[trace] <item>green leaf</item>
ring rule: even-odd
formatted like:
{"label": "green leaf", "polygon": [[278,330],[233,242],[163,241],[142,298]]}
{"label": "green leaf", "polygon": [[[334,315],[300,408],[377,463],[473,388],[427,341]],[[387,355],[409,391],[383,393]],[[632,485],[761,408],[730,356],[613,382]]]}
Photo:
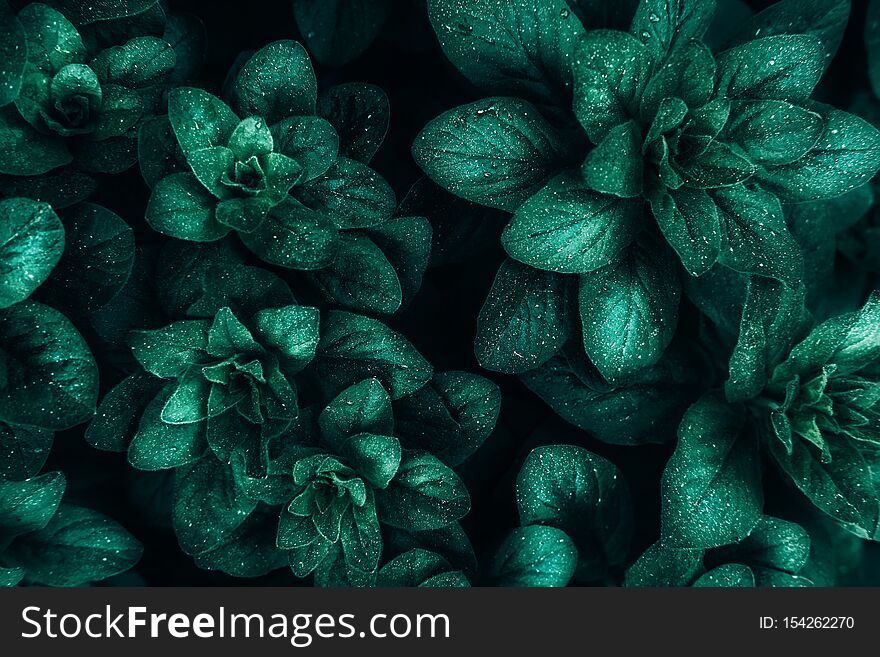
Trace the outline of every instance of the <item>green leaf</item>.
{"label": "green leaf", "polygon": [[309,279],[331,306],[341,307],[370,314],[391,314],[397,311],[402,303],[402,288],[396,272],[381,250],[367,236],[352,234],[342,234],[336,258],[330,266],[309,274]]}
{"label": "green leaf", "polygon": [[293,159],[302,167],[302,181],[310,181],[325,174],[336,161],[339,154],[339,139],[333,126],[325,119],[314,116],[295,116],[283,120],[270,126],[271,133],[276,143],[276,151]]}
{"label": "green leaf", "polygon": [[724,129],[724,139],[738,145],[753,162],[768,165],[789,164],[798,160],[816,145],[824,129],[824,121],[819,114],[786,102],[770,100],[747,100],[732,102],[730,118]]}
{"label": "green leaf", "polygon": [[201,149],[217,146],[226,146],[230,137],[240,121],[233,111],[218,98],[200,89],[189,87],[180,87],[172,90],[168,97],[168,116],[173,132],[184,155],[188,157],[192,153]]}
{"label": "green leaf", "polygon": [[87,54],[81,38],[73,24],[63,15],[45,4],[31,3],[19,12],[18,17],[26,33],[28,63],[47,74],[54,74],[67,64],[84,63]]}
{"label": "green leaf", "polygon": [[279,308],[261,310],[253,316],[251,323],[255,337],[265,347],[273,350],[282,356],[283,369],[287,372],[299,371],[309,363],[314,357],[319,339],[319,314],[316,308],[292,305]]}
{"label": "green leaf", "polygon": [[640,126],[634,121],[630,121],[612,128],[600,143],[588,155],[583,165],[583,177],[589,187],[598,192],[624,198],[636,197],[642,194],[643,162],[641,151],[643,142]]}
{"label": "green leaf", "polygon": [[714,190],[711,195],[717,206],[723,229],[722,247],[717,261],[737,272],[771,277],[781,281],[790,287],[796,287],[800,282],[804,269],[803,256],[797,243],[789,231],[778,198],[758,187],[737,186]]}
{"label": "green leaf", "polygon": [[469,582],[462,572],[453,569],[449,562],[437,553],[418,548],[414,548],[395,557],[382,566],[378,573],[376,585],[383,588],[394,587],[439,587],[443,588],[462,587],[469,587]]}
{"label": "green leaf", "polygon": [[408,304],[419,290],[431,257],[433,232],[431,224],[425,216],[405,216],[395,218],[380,225],[368,228],[366,232],[372,242],[378,246],[394,269],[401,289],[403,305]]}
{"label": "green leaf", "polygon": [[0,50],[0,107],[9,104],[17,97],[20,90],[27,60],[27,49],[26,34],[22,24],[9,6],[8,2],[4,1],[0,5]]}
{"label": "green leaf", "polygon": [[216,548],[226,541],[256,507],[256,502],[245,497],[236,485],[230,468],[210,454],[195,463],[177,470],[173,516],[174,529],[182,549],[189,555],[199,555]]}
{"label": "green leaf", "polygon": [[699,576],[703,568],[703,550],[674,549],[664,545],[659,541],[649,547],[626,572],[625,581],[625,587],[679,587],[690,586]]}
{"label": "green leaf", "polygon": [[64,247],[65,238],[64,227],[50,205],[23,198],[0,199],[0,269],[0,308],[5,308],[28,298],[34,290],[44,282],[61,257]]}
{"label": "green leaf", "polygon": [[596,193],[575,173],[565,173],[555,178],[518,208],[502,235],[502,244],[510,257],[538,269],[563,273],[579,273],[588,272],[616,262],[623,250],[631,242],[642,214],[642,203]]}
{"label": "green leaf", "polygon": [[825,462],[817,451],[800,440],[794,440],[790,455],[781,441],[772,438],[767,441],[771,454],[782,471],[815,507],[835,520],[848,531],[861,538],[871,538],[877,533],[880,510],[869,464],[845,435],[839,435],[828,443],[830,459]]}
{"label": "green leaf", "polygon": [[579,299],[584,348],[591,361],[608,381],[618,381],[626,378],[656,363],[673,337],[677,325],[680,285],[674,263],[666,250],[648,245],[634,244],[622,262],[580,276]]}
{"label": "green leaf", "polygon": [[0,517],[0,540],[7,541],[15,536],[41,530],[48,524],[58,508],[66,483],[62,472],[51,472],[19,482],[0,479],[0,507],[3,511]]}
{"label": "green leaf", "polygon": [[276,547],[275,536],[275,527],[277,523],[277,512],[264,507],[258,507],[243,523],[230,534],[222,544],[208,551],[195,556],[194,561],[200,569],[219,570],[234,577],[260,577],[287,565],[287,554]]}
{"label": "green leaf", "polygon": [[512,211],[541,188],[567,161],[567,148],[560,134],[540,114],[535,107],[525,101],[514,98],[489,98],[450,110],[432,120],[416,138],[412,150],[416,162],[432,180],[454,194],[468,200],[495,208]]}
{"label": "green leaf", "polygon": [[793,348],[787,360],[779,365],[773,373],[773,381],[785,383],[797,374],[804,375],[815,374],[823,365],[832,364],[836,366],[836,376],[845,375],[859,370],[880,358],[880,293],[874,292],[862,308],[856,311],[832,317],[813,329],[807,337]]}
{"label": "green leaf", "polygon": [[510,373],[524,372],[542,364],[561,348],[567,337],[565,310],[565,280],[561,275],[532,268],[507,258],[501,265],[477,321],[475,355],[481,366],[489,370]]}
{"label": "green leaf", "polygon": [[89,64],[98,76],[102,85],[110,84],[123,86],[132,89],[140,89],[161,83],[169,72],[175,67],[176,55],[172,45],[162,39],[150,36],[140,36],[131,39],[123,45],[110,47],[101,51]]}
{"label": "green leaf", "polygon": [[246,61],[238,72],[232,84],[230,95],[232,107],[240,117],[257,116],[263,118],[269,126],[293,115],[314,115],[317,94],[315,76],[307,53],[301,45],[291,40],[283,40],[273,42],[259,50]]}
{"label": "green leaf", "polygon": [[397,473],[401,463],[401,446],[398,438],[367,433],[359,433],[346,440],[342,446],[341,452],[356,471],[365,479],[377,489],[384,489],[388,487],[389,483]]}
{"label": "green leaf", "polygon": [[170,122],[167,116],[147,117],[141,124],[138,131],[138,148],[137,157],[142,176],[149,187],[153,188],[161,179],[173,173],[184,171],[183,158],[179,153],[179,148]]}
{"label": "green leaf", "polygon": [[183,374],[192,365],[209,359],[207,355],[209,320],[181,320],[155,330],[143,331],[134,331],[129,334],[128,342],[134,356],[145,370],[161,378],[174,378]]}
{"label": "green leaf", "polygon": [[639,3],[629,31],[644,43],[653,60],[659,62],[689,40],[702,38],[710,23],[715,10],[715,0],[646,0]]}
{"label": "green leaf", "polygon": [[406,338],[374,319],[342,311],[330,311],[322,321],[322,333],[317,352],[317,369],[322,387],[335,395],[353,383],[372,377],[378,378],[393,400],[416,391],[429,380],[433,373],[430,365]]}
{"label": "green leaf", "polygon": [[693,276],[700,276],[709,270],[719,257],[722,239],[722,231],[717,207],[711,197],[703,190],[682,187],[676,190],[671,190],[651,200],[652,212],[665,238],[677,253],[686,270]]}
{"label": "green leaf", "polygon": [[536,525],[514,529],[498,549],[489,567],[489,576],[496,586],[528,587],[563,587],[568,584],[575,572],[578,555],[576,547],[564,532],[553,527]]}
{"label": "green leaf", "polygon": [[648,369],[634,379],[620,386],[586,380],[579,375],[579,369],[563,351],[552,358],[543,365],[519,376],[524,385],[551,407],[561,418],[606,443],[625,445],[635,445],[664,442],[671,436],[691,396],[690,390],[672,377],[670,372],[659,365]]}
{"label": "green leaf", "polygon": [[319,414],[318,421],[323,439],[337,451],[341,449],[346,440],[353,435],[365,432],[380,435],[394,435],[394,418],[389,395],[378,379],[368,378],[345,389]]}
{"label": "green leaf", "polygon": [[751,177],[756,171],[756,167],[747,159],[736,153],[731,147],[716,141],[712,141],[704,152],[697,156],[680,170],[684,180],[691,188],[722,188],[742,182]]}
{"label": "green leaf", "polygon": [[880,168],[880,131],[859,117],[830,108],[822,108],[821,111],[825,119],[824,130],[815,146],[800,159],[790,164],[768,167],[761,176],[762,182],[784,202],[802,202],[839,196],[856,188],[870,180]]}
{"label": "green leaf", "polygon": [[808,35],[783,34],[755,39],[720,53],[717,58],[719,80],[718,91],[733,99],[777,100],[798,103],[808,99],[824,70],[825,54],[821,41],[814,36]]}
{"label": "green leaf", "polygon": [[10,424],[0,421],[0,477],[16,481],[23,480],[35,475],[41,470],[47,459],[53,443],[54,432],[36,427]]}
{"label": "green leaf", "polygon": [[442,0],[428,0],[429,17],[445,54],[456,67],[476,86],[497,93],[516,95],[551,105],[565,103],[572,84],[572,69],[575,59],[575,48],[585,29],[563,0],[546,0],[539,2],[520,0],[466,0],[462,2],[449,2]]}
{"label": "green leaf", "polygon": [[806,564],[810,555],[810,537],[806,530],[798,524],[770,516],[763,516],[752,532],[742,541],[735,545],[724,547],[710,553],[712,560],[719,562],[732,561],[749,565],[754,569],[771,569],[796,575]]}
{"label": "green leaf", "polygon": [[101,401],[95,416],[86,429],[85,436],[88,443],[99,450],[120,452],[126,450],[131,440],[137,431],[139,419],[149,403],[161,389],[164,383],[149,375],[141,372],[135,372],[124,379],[110,390]]}
{"label": "green leaf", "polygon": [[119,524],[103,514],[78,506],[63,504],[44,528],[16,540],[7,551],[7,556],[12,563],[25,569],[27,580],[33,583],[56,587],[65,586],[81,586],[90,582],[99,581],[128,570],[138,562],[143,552],[141,544]]}
{"label": "green leaf", "polygon": [[792,289],[774,280],[760,277],[752,277],[749,281],[736,345],[730,359],[728,379],[725,383],[725,397],[732,403],[746,400],[756,396],[763,391],[775,366],[784,359],[793,341],[798,335],[805,322],[804,291],[802,287]]}
{"label": "green leaf", "polygon": [[390,106],[388,98],[384,91],[375,85],[363,83],[343,83],[330,88],[319,95],[316,108],[317,114],[325,119],[332,125],[339,137],[339,155],[368,164],[383,142],[388,129],[390,117]]}
{"label": "green leaf", "polygon": [[150,198],[146,211],[146,220],[156,231],[180,239],[203,242],[213,241],[221,238],[230,232],[230,228],[219,223],[215,218],[216,200],[191,173],[175,173],[160,180],[156,185]]}
{"label": "green leaf", "polygon": [[78,25],[85,25],[102,21],[109,21],[126,17],[133,17],[144,12],[155,4],[155,0],[103,0],[98,4],[85,0],[53,0],[53,4],[59,6],[62,12]]}
{"label": "green leaf", "polygon": [[612,567],[621,565],[627,560],[633,528],[632,505],[628,487],[616,466],[609,461],[580,447],[569,445],[553,445],[533,449],[525,459],[516,481],[516,497],[521,525],[541,524],[555,527],[563,531],[574,541],[578,551],[578,564],[576,575],[579,581],[587,582],[601,579]]}
{"label": "green leaf", "polygon": [[294,5],[294,15],[298,28],[311,52],[320,63],[332,66],[341,66],[353,60],[367,48],[379,34],[391,9],[392,0],[295,0]]}
{"label": "green leaf", "polygon": [[385,490],[376,490],[376,502],[379,516],[383,523],[409,531],[421,531],[441,528],[458,520],[467,514],[471,507],[470,497],[464,484],[456,473],[431,454],[416,450],[404,451],[397,474]]}
{"label": "green leaf", "polygon": [[22,119],[15,107],[7,106],[0,109],[0,174],[9,174],[15,176],[35,176],[47,173],[72,162],[73,158],[63,138],[53,134],[49,135],[40,133]]}
{"label": "green leaf", "polygon": [[161,414],[169,398],[175,392],[174,384],[165,387],[145,406],[136,431],[127,447],[128,461],[132,466],[140,470],[153,471],[179,467],[197,461],[207,450],[206,423],[198,422],[187,424],[170,424],[163,421]]}
{"label": "green leaf", "polygon": [[703,108],[710,99],[714,91],[714,81],[716,68],[715,60],[709,47],[700,41],[684,41],[676,44],[676,48],[661,67],[655,71],[646,87],[639,106],[641,117],[648,120],[653,120],[664,99],[675,98],[680,99],[689,108]]}
{"label": "green leaf", "polygon": [[97,310],[111,301],[127,282],[134,266],[135,254],[135,241],[133,231],[119,216],[103,207],[89,203],[82,203],[60,214],[66,233],[64,254],[46,284],[40,291],[41,297],[53,306],[75,317]]}
{"label": "green leaf", "polygon": [[0,343],[4,344],[0,357],[0,419],[6,422],[57,430],[73,427],[91,418],[95,411],[98,393],[98,371],[93,357],[86,343],[71,323],[61,313],[41,304],[25,301],[0,312]]}
{"label": "green leaf", "polygon": [[728,564],[724,564],[706,573],[697,579],[692,585],[694,587],[722,587],[726,588],[737,587],[755,587],[755,576],[751,568],[742,564],[732,563]]}
{"label": "green leaf", "polygon": [[821,40],[826,59],[826,67],[833,58],[844,35],[850,12],[850,0],[780,0],[754,15],[750,20],[744,21],[738,26],[730,45],[735,45],[753,39],[757,33],[766,36],[781,34],[809,34]]}
{"label": "green leaf", "polygon": [[639,40],[625,32],[610,30],[590,30],[577,45],[577,64],[575,69],[574,112],[593,144],[600,144],[615,127],[638,115],[638,105],[647,80],[651,64],[647,49]]}
{"label": "green leaf", "polygon": [[390,219],[396,205],[396,198],[392,189],[382,177],[370,168],[356,161],[339,157],[326,174],[308,183],[294,189],[294,195],[308,207],[327,214],[339,228],[360,228],[378,225]]}
{"label": "green leaf", "polygon": [[264,221],[251,233],[238,233],[245,246],[261,259],[266,262],[288,268],[308,271],[322,268],[331,264],[338,248],[338,232],[330,217],[304,207],[292,199],[286,201],[272,209]]}
{"label": "green leaf", "polygon": [[661,484],[662,520],[662,539],[668,547],[691,549],[706,549],[740,541],[748,535],[760,520],[763,503],[763,495],[756,440],[742,428],[744,419],[741,413],[708,395],[689,408],[679,428],[676,450],[666,465]]}
{"label": "green leaf", "polygon": [[21,582],[25,575],[24,569],[16,567],[17,568],[12,568],[0,567],[0,587],[13,587],[17,585]]}
{"label": "green leaf", "polygon": [[397,401],[394,406],[395,433],[407,447],[427,450],[452,468],[459,465],[475,452],[489,436],[495,427],[501,407],[501,392],[494,383],[476,374],[453,371],[437,373],[429,384],[412,394]]}

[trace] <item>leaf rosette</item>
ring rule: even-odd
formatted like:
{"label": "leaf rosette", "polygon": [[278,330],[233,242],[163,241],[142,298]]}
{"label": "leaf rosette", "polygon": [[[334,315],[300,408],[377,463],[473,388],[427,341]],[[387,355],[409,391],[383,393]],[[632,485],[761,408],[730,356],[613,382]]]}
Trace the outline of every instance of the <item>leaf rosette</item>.
{"label": "leaf rosette", "polygon": [[[61,13],[44,4],[34,3],[21,10],[17,17],[23,28],[28,56],[19,93],[13,103],[0,110],[0,173],[16,176],[39,176],[69,165],[89,173],[117,173],[127,169],[136,162],[137,130],[142,121],[156,110],[162,85],[175,65],[176,57],[172,46],[160,38],[149,36],[135,36],[122,45],[91,51],[72,22]],[[58,182],[72,183],[69,179]]]}
{"label": "leaf rosette", "polygon": [[[500,2],[429,1],[429,14],[445,54],[473,83],[496,96],[450,110],[429,122],[413,144],[414,159],[436,183],[464,199],[514,213],[501,238],[507,254],[523,266],[503,265],[489,294],[475,347],[482,365],[502,372],[524,372],[546,363],[564,343],[571,318],[579,317],[585,354],[610,383],[626,383],[660,360],[676,328],[682,279],[705,275],[716,263],[737,272],[771,277],[795,288],[804,276],[804,256],[787,223],[783,205],[838,197],[866,183],[880,167],[880,132],[858,117],[809,100],[842,35],[848,13],[842,3],[817,3],[803,16],[797,2],[784,0],[732,31],[726,46],[713,50],[703,41],[716,8],[711,0],[648,1],[639,3],[629,29],[585,29],[563,0]],[[566,293],[572,279],[578,295]]]}

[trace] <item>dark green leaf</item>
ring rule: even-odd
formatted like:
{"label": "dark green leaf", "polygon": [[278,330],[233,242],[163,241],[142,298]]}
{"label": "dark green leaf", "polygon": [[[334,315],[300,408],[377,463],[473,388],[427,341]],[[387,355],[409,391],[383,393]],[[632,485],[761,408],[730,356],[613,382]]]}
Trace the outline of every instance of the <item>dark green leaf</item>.
{"label": "dark green leaf", "polygon": [[789,231],[780,204],[775,196],[758,187],[751,188],[741,185],[713,190],[711,196],[717,206],[723,229],[722,247],[717,261],[741,273],[772,277],[783,282],[790,287],[796,287],[800,281],[804,270],[803,256],[797,243]]}
{"label": "dark green leaf", "polygon": [[418,531],[442,528],[460,519],[470,511],[471,505],[468,491],[458,475],[435,457],[425,452],[407,449],[403,454],[399,469],[387,489],[376,491],[376,503],[381,522],[410,531]]}
{"label": "dark green leaf", "polygon": [[740,323],[739,336],[729,363],[729,377],[725,384],[725,395],[729,402],[739,402],[756,396],[764,389],[775,365],[783,360],[792,342],[803,328],[805,318],[804,291],[802,287],[792,289],[774,280],[760,277],[752,277],[749,281],[746,298]]}
{"label": "dark green leaf", "polygon": [[719,89],[732,99],[778,100],[796,103],[808,99],[822,74],[825,64],[825,52],[820,39],[810,35],[781,34],[753,40],[720,53],[717,58],[719,81]]}
{"label": "dark green leaf", "polygon": [[394,435],[394,417],[392,411],[390,397],[377,378],[368,378],[344,390],[321,412],[318,421],[324,440],[338,451],[349,437],[364,432],[382,435]]}
{"label": "dark green leaf", "polygon": [[650,245],[634,244],[621,262],[580,276],[579,301],[585,351],[601,374],[611,382],[624,379],[657,362],[672,338],[677,327],[680,286],[676,269],[669,254],[665,249]]}
{"label": "dark green leaf", "polygon": [[679,587],[690,586],[699,576],[703,568],[703,550],[675,549],[656,542],[647,549],[626,572],[625,581],[625,587]]}
{"label": "dark green leaf", "polygon": [[474,84],[493,93],[508,93],[548,104],[566,103],[566,90],[571,88],[576,45],[584,32],[582,25],[563,0],[546,0],[541,2],[497,0],[465,0],[461,2],[430,0],[428,4],[429,17],[445,54],[456,67]]}
{"label": "dark green leaf", "polygon": [[97,310],[107,304],[123,287],[131,274],[135,258],[135,243],[133,231],[119,216],[103,207],[89,203],[82,203],[61,214],[66,233],[64,254],[46,285],[40,291],[41,297],[53,306],[75,317]]}
{"label": "dark green leaf", "polygon": [[519,207],[502,235],[502,243],[509,256],[525,264],[542,270],[563,273],[580,273],[592,271],[616,262],[624,248],[631,242],[642,214],[642,203],[596,193],[575,172],[559,175]]}
{"label": "dark green leaf", "polygon": [[46,135],[37,131],[22,119],[15,107],[8,106],[0,108],[0,174],[9,174],[15,176],[36,176],[71,163],[73,158],[63,139],[56,135]]}
{"label": "dark green leaf", "polygon": [[27,298],[49,275],[58,262],[64,249],[65,239],[64,226],[50,206],[23,198],[0,199],[0,308],[5,308]]}
{"label": "dark green leaf", "polygon": [[769,167],[761,176],[763,182],[784,202],[801,202],[840,196],[860,186],[872,178],[880,167],[880,131],[862,119],[852,114],[828,108],[821,109],[825,119],[824,130],[815,146],[800,159],[790,164]]}
{"label": "dark green leaf", "polygon": [[576,547],[568,536],[562,530],[542,525],[534,525],[514,529],[498,549],[489,567],[489,575],[494,584],[500,586],[527,587],[563,587],[568,584],[575,572],[578,555]]}
{"label": "dark green leaf", "polygon": [[0,421],[0,477],[17,481],[23,480],[35,475],[41,470],[47,459],[53,443],[54,431],[36,427],[10,424]]}
{"label": "dark green leaf", "polygon": [[526,458],[517,478],[516,495],[521,525],[541,524],[555,527],[563,531],[574,541],[578,551],[578,565],[576,577],[585,582],[601,579],[612,567],[620,565],[627,559],[633,529],[632,506],[628,488],[616,466],[609,461],[580,447],[569,445],[552,445],[534,449]]}
{"label": "dark green leaf", "polygon": [[362,83],[344,83],[331,88],[319,95],[316,109],[318,114],[332,124],[339,136],[340,154],[345,157],[367,163],[373,158],[383,141],[388,130],[390,115],[389,101],[384,91],[375,85]]}
{"label": "dark green leaf", "polygon": [[58,312],[44,305],[28,301],[0,311],[0,341],[4,345],[0,357],[0,370],[3,374],[0,384],[0,419],[7,422],[57,430],[73,427],[91,418],[95,411],[98,393],[98,371],[93,357],[86,343],[68,319]]}
{"label": "dark green leaf", "polygon": [[0,3],[0,106],[7,105],[15,99],[20,90],[27,60],[27,51],[26,34],[21,23],[6,1]]}
{"label": "dark green leaf", "polygon": [[625,32],[610,30],[591,30],[579,43],[577,49],[577,64],[575,68],[574,111],[592,143],[599,145],[615,127],[638,115],[638,104],[646,83],[651,64],[648,50],[638,39]]}
{"label": "dark green leaf", "polygon": [[468,580],[461,571],[457,571],[441,556],[436,553],[423,549],[415,548],[397,556],[382,566],[377,577],[377,587],[438,587],[445,588],[469,586]]}
{"label": "dark green leaf", "polygon": [[310,274],[309,278],[331,305],[371,314],[392,314],[400,308],[402,301],[402,292],[400,282],[394,269],[380,249],[367,236],[352,234],[343,234],[336,257],[330,266]]}
{"label": "dark green leaf", "polygon": [[271,125],[291,116],[314,114],[317,94],[315,76],[307,53],[301,45],[291,40],[274,41],[260,50],[246,61],[235,77],[231,91],[231,105],[240,117],[259,116]]}
{"label": "dark green leaf", "polygon": [[379,33],[392,6],[392,0],[294,0],[294,14],[297,26],[302,34],[309,49],[318,62],[332,66],[341,66],[356,58],[370,45]]}
{"label": "dark green leaf", "polygon": [[706,549],[740,541],[750,533],[760,519],[763,503],[760,466],[755,438],[743,429],[743,415],[708,395],[692,406],[685,415],[679,429],[677,446],[664,471],[662,482],[662,535],[664,543],[670,547],[690,549]]}
{"label": "dark green leaf", "polygon": [[565,280],[561,275],[532,268],[508,258],[502,263],[477,322],[475,353],[478,361],[486,369],[508,373],[523,372],[538,366],[547,361],[565,342],[567,335],[565,312]]}
{"label": "dark green leaf", "polygon": [[245,498],[237,488],[230,468],[209,454],[195,463],[177,470],[173,515],[174,529],[181,547],[189,555],[199,555],[214,549],[226,542],[232,534],[246,519],[256,506],[256,502]]}
{"label": "dark green leaf", "polygon": [[159,232],[181,239],[202,242],[214,241],[228,234],[231,229],[219,223],[215,217],[216,200],[191,173],[176,173],[162,179],[156,184],[146,210],[146,219],[153,228]]}
{"label": "dark green leaf", "polygon": [[449,191],[465,199],[495,208],[512,211],[542,187],[566,162],[566,145],[562,138],[531,104],[515,98],[490,98],[449,110],[431,121],[416,138],[412,150],[414,159],[430,178]]}
{"label": "dark green leaf", "polygon": [[781,0],[774,3],[750,19],[739,24],[730,45],[738,44],[753,39],[755,35],[768,36],[779,34],[809,34],[821,40],[826,59],[826,67],[834,56],[843,37],[850,13],[850,0]]}
{"label": "dark green leaf", "polygon": [[695,587],[755,587],[755,576],[751,568],[742,564],[734,563],[724,564],[706,573],[697,579],[692,585]]}
{"label": "dark green leaf", "polygon": [[141,544],[118,523],[104,515],[82,507],[64,504],[59,509],[47,526],[15,541],[8,551],[10,561],[26,570],[27,581],[48,586],[81,586],[90,582],[99,581],[126,571],[138,562],[143,551]]}
{"label": "dark green leaf", "polygon": [[239,120],[230,108],[218,98],[200,89],[188,87],[180,87],[171,91],[168,100],[168,116],[173,132],[184,155],[188,155],[197,150],[217,146],[226,146],[229,139]]}
{"label": "dark green leaf", "polygon": [[770,100],[734,101],[731,106],[731,119],[724,127],[724,138],[740,147],[753,162],[768,165],[789,164],[799,159],[815,146],[824,130],[824,121],[819,114],[786,102]]}
{"label": "dark green leaf", "polygon": [[137,430],[140,417],[146,407],[159,391],[164,383],[145,373],[137,372],[124,379],[106,394],[98,407],[95,417],[86,429],[85,437],[88,443],[99,450],[124,452]]}
{"label": "dark green leaf", "polygon": [[66,483],[62,472],[50,472],[34,478],[19,482],[0,479],[0,534],[0,541],[5,541],[19,535],[41,530],[48,524],[58,508]]}
{"label": "dark green leaf", "polygon": [[676,190],[671,190],[651,200],[651,207],[655,218],[665,238],[677,253],[686,270],[693,276],[699,276],[708,271],[718,258],[722,240],[722,232],[717,206],[711,197],[703,190],[683,187]]}
{"label": "dark green leaf", "polygon": [[392,398],[397,399],[413,392],[430,380],[432,373],[431,366],[402,335],[390,329],[377,320],[341,311],[330,311],[322,321],[322,334],[318,349],[317,367],[321,377],[321,384],[328,390],[334,390],[334,395],[354,383],[370,377],[378,378]]}
{"label": "dark green leaf", "polygon": [[715,9],[715,0],[646,0],[640,3],[630,28],[631,32],[643,42],[654,60],[659,62],[688,40],[702,38],[710,23]]}

